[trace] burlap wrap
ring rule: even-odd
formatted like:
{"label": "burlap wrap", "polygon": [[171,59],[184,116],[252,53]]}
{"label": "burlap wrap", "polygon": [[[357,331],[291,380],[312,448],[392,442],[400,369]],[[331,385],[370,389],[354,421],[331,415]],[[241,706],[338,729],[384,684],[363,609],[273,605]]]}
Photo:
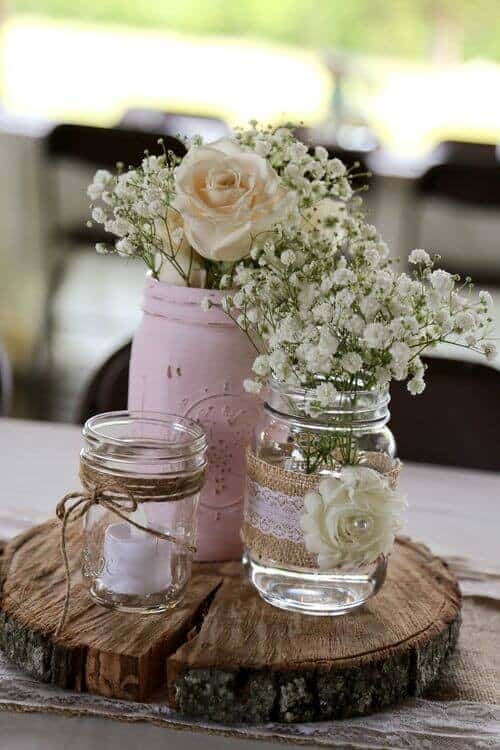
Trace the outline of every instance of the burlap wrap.
{"label": "burlap wrap", "polygon": [[[241,531],[241,538],[246,548],[255,560],[290,567],[318,569],[316,555],[308,552],[303,542],[285,540],[271,533],[265,533],[251,522],[249,510],[251,499],[247,495],[244,519]],[[290,513],[296,513],[296,498],[305,496],[308,492],[317,488],[322,477],[316,474],[309,475],[284,469],[280,466],[270,464],[259,458],[248,447],[246,455],[247,478],[264,488],[291,497]],[[400,462],[391,458],[385,454],[374,452],[365,452],[363,464],[385,475],[392,489],[396,486],[401,466]]]}

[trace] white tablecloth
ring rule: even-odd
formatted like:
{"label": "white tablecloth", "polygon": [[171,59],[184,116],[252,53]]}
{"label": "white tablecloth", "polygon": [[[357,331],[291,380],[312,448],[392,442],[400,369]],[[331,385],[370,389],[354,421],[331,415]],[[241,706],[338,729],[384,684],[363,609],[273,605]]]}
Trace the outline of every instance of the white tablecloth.
{"label": "white tablecloth", "polygon": [[[500,474],[412,464],[403,468],[401,482],[409,501],[407,533],[415,539],[426,543],[433,551],[450,559],[458,572],[464,593],[500,599]],[[81,445],[79,427],[0,419],[0,538],[8,538],[28,527],[53,515],[55,504],[64,493],[77,488],[78,455]],[[15,750],[19,748],[80,748],[94,746],[125,750],[142,745],[149,749],[164,747],[185,750],[203,742],[209,747],[263,748],[272,746],[264,731],[260,734],[261,740],[222,738],[142,724],[127,725],[99,718],[69,718],[36,713],[15,715],[9,712],[0,714],[0,746]],[[394,730],[405,728],[405,747],[430,749],[434,747],[466,748],[493,747],[500,748],[500,718],[498,707],[486,706],[481,708],[483,719],[478,723],[476,707],[470,721],[467,716],[471,704],[438,704],[442,718],[437,722],[435,713],[428,716],[430,701],[410,701],[393,712]],[[338,747],[351,736],[357,748],[399,747],[394,737],[386,745],[381,724],[382,715],[334,724],[336,731],[319,724],[313,736],[306,727],[303,738],[321,745]],[[418,744],[424,726],[426,739],[431,734],[436,740]],[[9,673],[5,670],[4,690],[8,690]],[[460,729],[451,716],[463,718]],[[0,681],[0,709],[2,701],[2,689]]]}

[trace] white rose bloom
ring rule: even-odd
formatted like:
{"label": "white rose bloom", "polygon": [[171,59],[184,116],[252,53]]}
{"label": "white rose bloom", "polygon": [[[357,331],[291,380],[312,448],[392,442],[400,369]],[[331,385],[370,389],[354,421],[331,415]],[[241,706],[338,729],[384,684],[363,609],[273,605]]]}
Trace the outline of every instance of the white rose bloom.
{"label": "white rose bloom", "polygon": [[373,469],[363,466],[348,466],[343,468],[339,478],[329,477],[322,480],[317,491],[307,493],[304,499],[305,511],[301,518],[301,522],[306,550],[318,556],[318,565],[323,571],[343,566],[359,566],[373,562],[382,554],[387,555],[392,549],[396,532],[401,528],[401,514],[406,506],[405,499],[389,487],[388,480]]}
{"label": "white rose bloom", "polygon": [[241,259],[250,252],[253,236],[272,229],[273,225],[285,219],[296,201],[294,193],[284,188],[279,177],[266,159],[254,152],[247,151],[229,138],[222,138],[214,143],[190,149],[175,173],[176,195],[173,205],[183,216],[185,233],[190,243],[202,257],[220,261],[232,261]]}

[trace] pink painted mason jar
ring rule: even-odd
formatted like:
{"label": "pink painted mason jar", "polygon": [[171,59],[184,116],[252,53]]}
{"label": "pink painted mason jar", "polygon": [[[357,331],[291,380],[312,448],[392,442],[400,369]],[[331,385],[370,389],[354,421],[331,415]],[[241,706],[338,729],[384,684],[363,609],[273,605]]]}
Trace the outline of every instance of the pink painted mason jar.
{"label": "pink painted mason jar", "polygon": [[[255,353],[247,338],[223,312],[221,306],[222,292],[168,285],[148,278],[144,294],[142,321],[133,339],[130,367],[128,407],[130,411],[153,411],[176,414],[196,420],[203,426],[208,440],[208,471],[199,504],[196,560],[228,560],[238,558],[242,551],[240,528],[242,520],[245,467],[244,451],[251,439],[259,410],[254,398],[244,392],[242,382],[249,376]],[[201,309],[201,301],[208,296],[214,305],[207,313]]]}

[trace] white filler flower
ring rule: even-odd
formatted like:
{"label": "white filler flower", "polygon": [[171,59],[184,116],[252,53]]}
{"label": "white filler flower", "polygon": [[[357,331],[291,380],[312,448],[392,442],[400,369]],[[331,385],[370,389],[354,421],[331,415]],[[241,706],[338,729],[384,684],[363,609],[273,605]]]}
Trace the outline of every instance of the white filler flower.
{"label": "white filler flower", "polygon": [[396,532],[402,527],[401,514],[406,505],[405,498],[389,487],[388,479],[371,468],[363,466],[347,466],[342,469],[340,477],[327,477],[321,481],[317,491],[308,492],[304,499],[305,512],[300,519],[307,551],[318,555],[318,567],[323,570],[329,570],[344,566],[358,566],[374,562],[382,554],[388,554],[393,546]]}

